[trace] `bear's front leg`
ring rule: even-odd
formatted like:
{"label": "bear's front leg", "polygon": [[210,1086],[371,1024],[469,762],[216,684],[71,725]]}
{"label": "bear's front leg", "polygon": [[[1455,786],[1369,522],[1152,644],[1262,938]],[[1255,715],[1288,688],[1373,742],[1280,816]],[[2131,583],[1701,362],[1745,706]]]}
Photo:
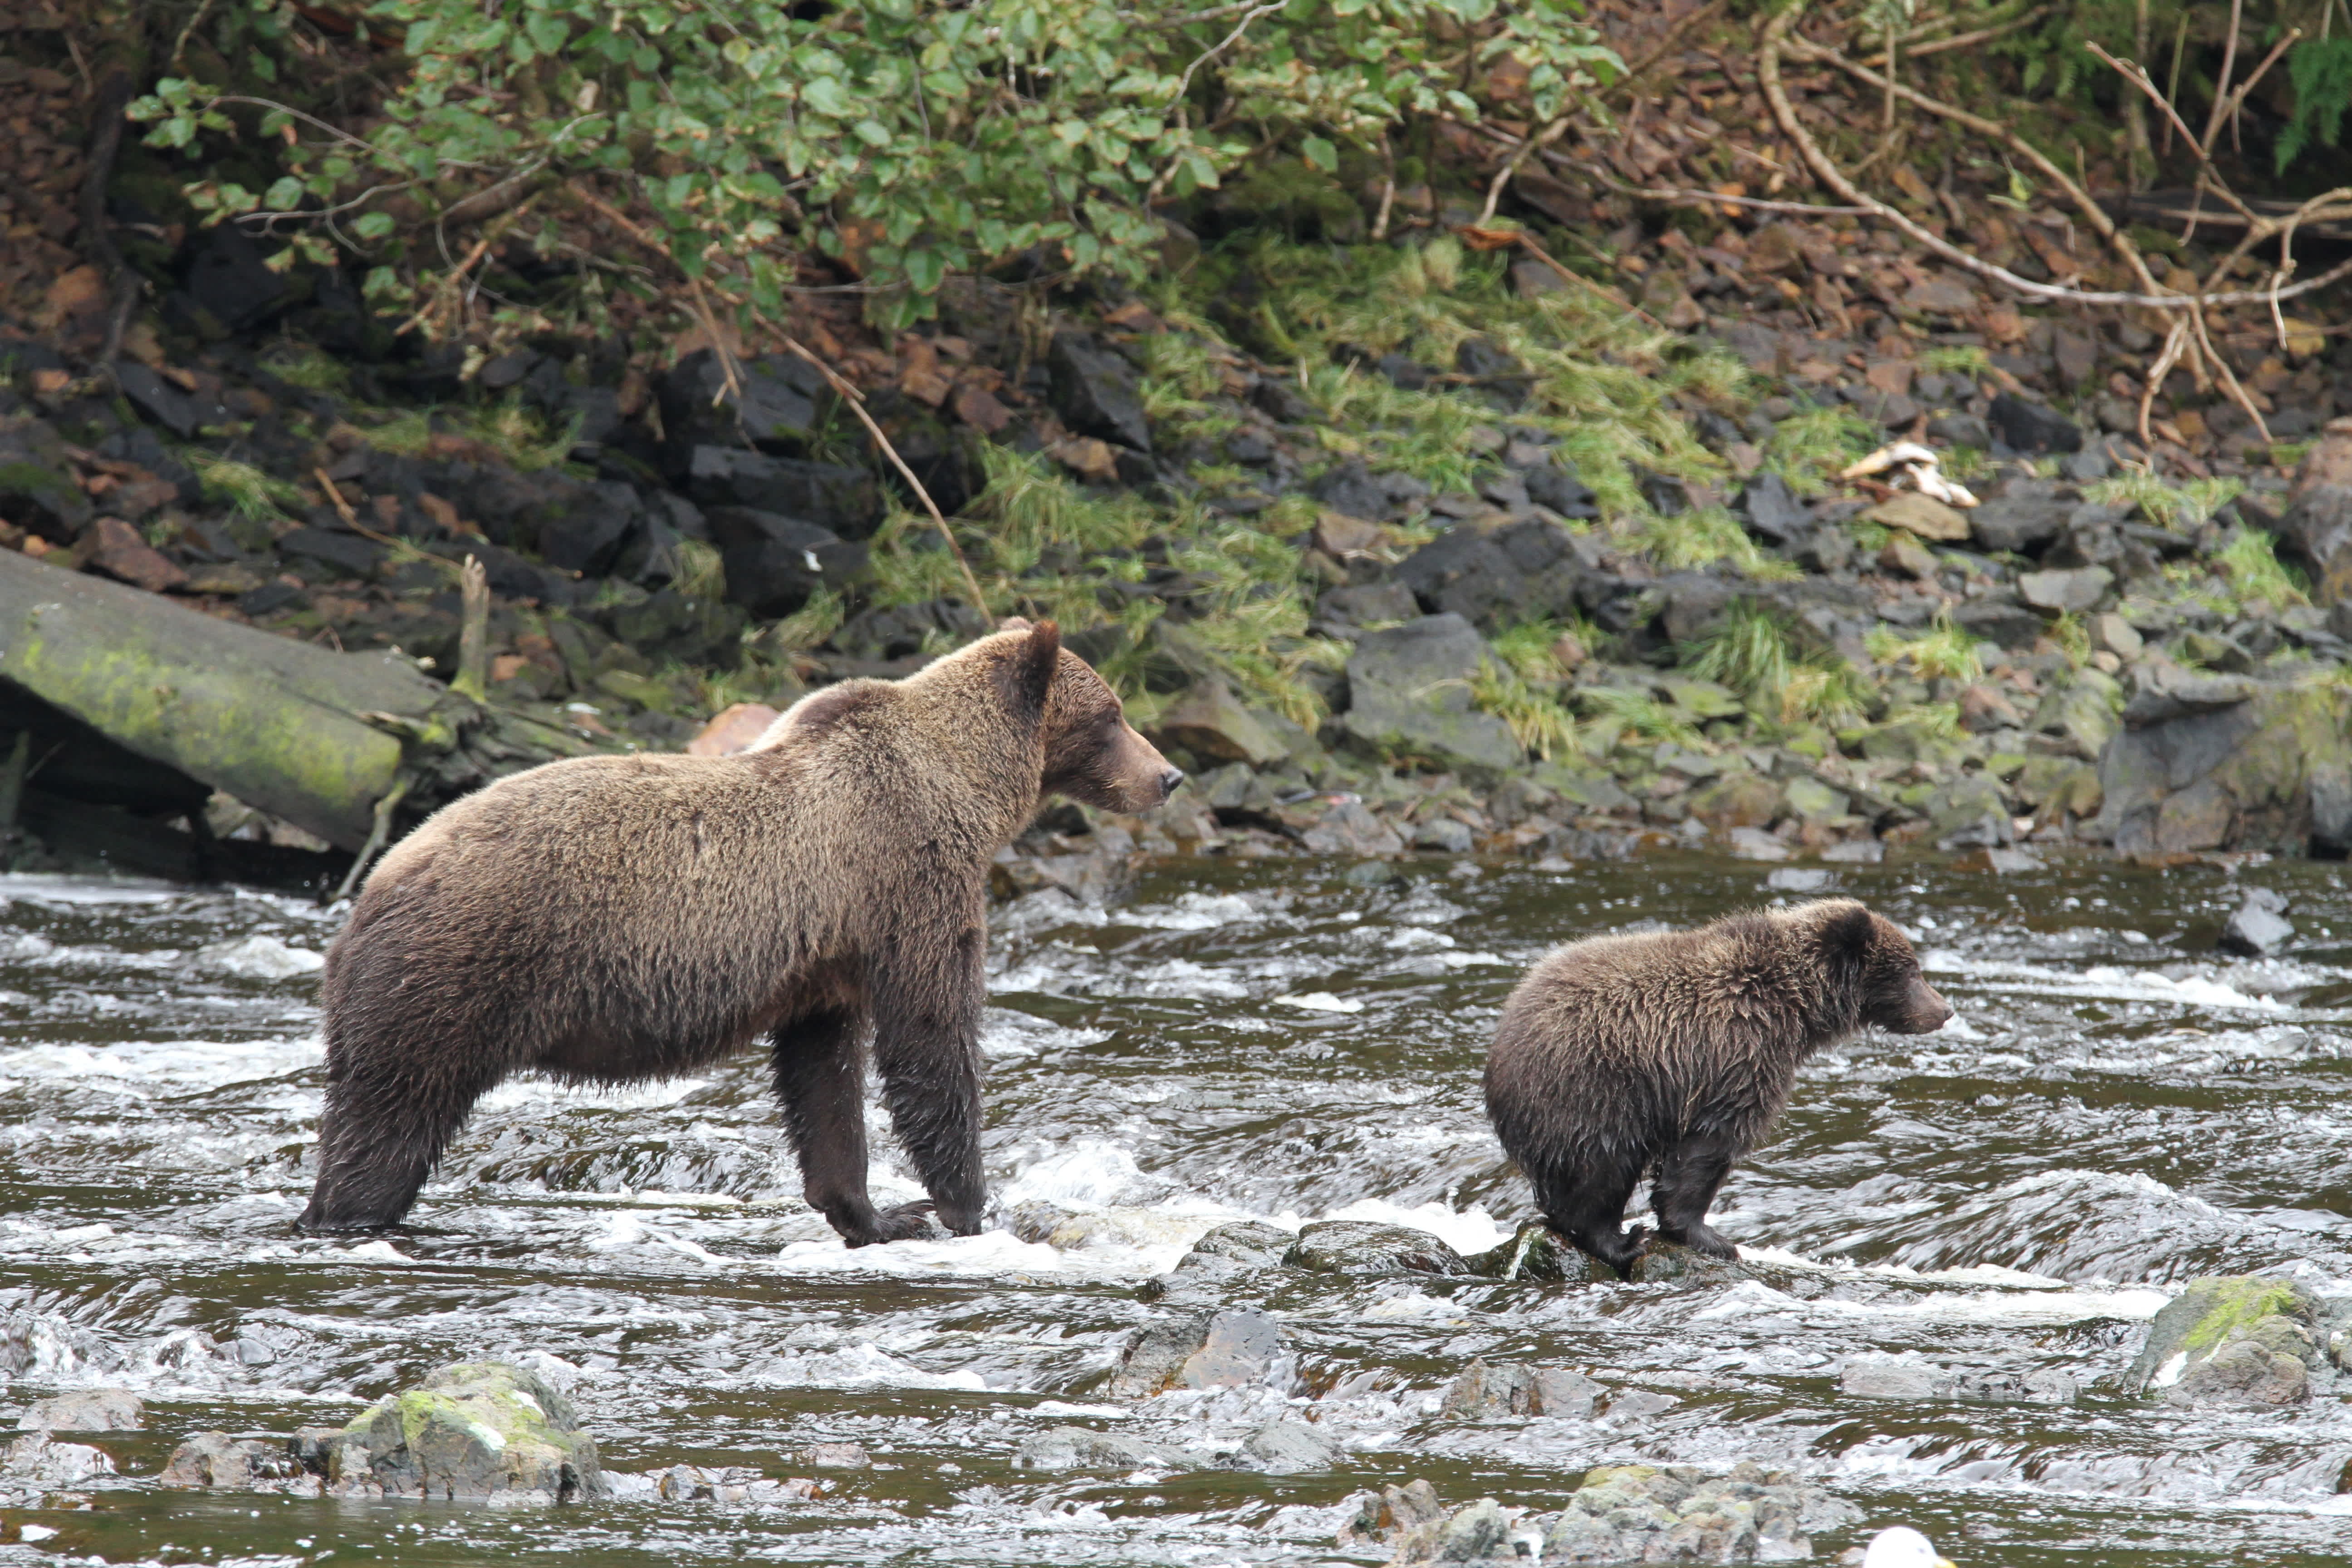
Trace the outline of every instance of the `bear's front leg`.
{"label": "bear's front leg", "polygon": [[956,927],[944,953],[910,942],[877,968],[869,984],[876,1022],[876,1058],[895,1130],[931,1198],[938,1222],[955,1236],[977,1235],[982,1229],[987,1197],[981,1159],[982,1077],[978,1034],[984,996],[984,928],[976,910]]}
{"label": "bear's front leg", "polygon": [[1652,1201],[1662,1237],[1709,1257],[1736,1261],[1738,1253],[1735,1245],[1706,1223],[1706,1216],[1738,1153],[1729,1141],[1715,1134],[1691,1137],[1673,1149],[1662,1162],[1653,1187]]}
{"label": "bear's front leg", "polygon": [[1549,1225],[1580,1249],[1610,1266],[1622,1279],[1627,1280],[1650,1233],[1643,1226],[1626,1230],[1622,1226],[1623,1211],[1640,1174],[1638,1165],[1627,1169],[1578,1170],[1531,1169],[1528,1171]]}

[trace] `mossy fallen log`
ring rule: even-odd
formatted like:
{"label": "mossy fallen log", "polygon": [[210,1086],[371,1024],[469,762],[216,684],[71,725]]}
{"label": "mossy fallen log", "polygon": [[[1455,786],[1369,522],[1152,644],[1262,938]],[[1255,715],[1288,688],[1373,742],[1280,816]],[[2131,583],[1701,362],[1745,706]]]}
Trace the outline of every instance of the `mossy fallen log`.
{"label": "mossy fallen log", "polygon": [[295,824],[347,850],[359,850],[374,828],[377,807],[411,768],[453,750],[473,707],[392,653],[341,653],[206,616],[155,595],[95,577],[68,573],[14,552],[0,552],[0,679],[89,723],[123,747]]}

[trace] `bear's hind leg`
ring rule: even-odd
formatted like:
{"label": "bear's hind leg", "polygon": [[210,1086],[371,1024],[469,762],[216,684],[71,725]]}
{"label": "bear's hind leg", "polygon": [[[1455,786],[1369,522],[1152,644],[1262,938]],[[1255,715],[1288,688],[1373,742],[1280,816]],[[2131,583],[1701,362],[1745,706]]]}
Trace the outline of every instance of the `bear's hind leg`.
{"label": "bear's hind leg", "polygon": [[1738,1258],[1737,1247],[1706,1223],[1706,1213],[1736,1159],[1737,1152],[1727,1141],[1710,1134],[1687,1139],[1664,1156],[1653,1186],[1652,1200],[1662,1237],[1713,1258],[1732,1260]]}
{"label": "bear's hind leg", "polygon": [[475,1101],[503,1074],[473,1070],[454,1075],[404,1071],[380,1064],[362,1070],[335,1060],[340,1052],[331,1051],[329,1079],[320,1131],[317,1182],[298,1228],[310,1231],[375,1231],[394,1226],[404,1216],[451,1138],[464,1123]]}
{"label": "bear's hind leg", "polygon": [[1550,1226],[1581,1250],[1608,1265],[1622,1279],[1630,1280],[1632,1268],[1650,1232],[1638,1225],[1629,1232],[1622,1226],[1625,1206],[1639,1178],[1638,1166],[1621,1170],[1529,1171],[1539,1204]]}
{"label": "bear's hind leg", "polygon": [[988,1200],[981,1157],[982,1077],[978,1037],[985,988],[982,963],[983,923],[976,917],[953,937],[952,946],[929,966],[901,961],[873,978],[877,1060],[896,1132],[935,1204],[938,1221],[955,1236],[978,1235]]}
{"label": "bear's hind leg", "polygon": [[865,1131],[863,1019],[849,1009],[831,1009],[804,1016],[777,1029],[772,1037],[773,1068],[786,1129],[803,1167],[804,1196],[853,1247],[919,1237],[928,1231],[928,1203],[910,1204],[877,1213],[867,1192],[868,1154]]}

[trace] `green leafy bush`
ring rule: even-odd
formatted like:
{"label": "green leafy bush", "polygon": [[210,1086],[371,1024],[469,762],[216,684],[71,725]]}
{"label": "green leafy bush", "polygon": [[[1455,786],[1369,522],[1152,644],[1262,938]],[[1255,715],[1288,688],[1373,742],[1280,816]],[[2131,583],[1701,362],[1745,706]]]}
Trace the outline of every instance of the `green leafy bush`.
{"label": "green leafy bush", "polygon": [[877,314],[887,321],[924,315],[943,279],[1029,253],[1051,270],[1142,273],[1161,231],[1152,204],[1216,186],[1244,166],[1289,158],[1333,173],[1344,147],[1370,151],[1395,127],[1504,111],[1548,121],[1620,67],[1565,0],[1296,0],[1199,5],[1192,0],[981,0],[965,7],[859,0],[827,7],[764,0],[698,6],[656,0],[378,0],[372,16],[403,33],[410,67],[362,136],[268,101],[170,77],[138,106],[154,144],[199,151],[206,133],[232,131],[231,110],[258,107],[266,137],[286,136],[283,175],[260,192],[226,182],[192,186],[197,205],[297,234],[322,259],[330,237],[375,259],[370,285],[381,296],[415,292],[417,266],[442,267],[446,238],[428,232],[455,205],[513,181],[525,187],[581,182],[649,206],[667,253],[690,275],[730,274],[753,308],[777,312],[798,262],[813,250],[836,258],[877,287]]}

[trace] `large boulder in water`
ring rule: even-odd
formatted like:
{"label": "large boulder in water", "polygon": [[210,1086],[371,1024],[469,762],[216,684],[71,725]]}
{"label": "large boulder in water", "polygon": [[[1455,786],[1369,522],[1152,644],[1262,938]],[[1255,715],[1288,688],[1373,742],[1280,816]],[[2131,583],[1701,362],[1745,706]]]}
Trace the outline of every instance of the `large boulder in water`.
{"label": "large boulder in water", "polygon": [[1129,1343],[1113,1373],[1109,1392],[1119,1397],[1149,1397],[1171,1388],[1271,1386],[1286,1390],[1296,1377],[1296,1361],[1278,1322],[1262,1311],[1244,1309],[1200,1312],[1164,1320],[1146,1326]]}
{"label": "large boulder in water", "polygon": [[307,1428],[296,1435],[294,1452],[307,1468],[323,1476],[330,1492],[353,1495],[562,1502],[606,1495],[608,1489],[594,1444],[570,1401],[538,1375],[506,1363],[455,1363],[435,1371],[417,1386],[392,1395],[340,1429]]}
{"label": "large boulder in water", "polygon": [[1393,1563],[1541,1560],[1546,1563],[1622,1563],[1661,1562],[1726,1563],[1797,1560],[1812,1556],[1812,1536],[1859,1521],[1862,1511],[1822,1489],[1745,1461],[1720,1479],[1689,1467],[1621,1466],[1591,1469],[1565,1509],[1553,1515],[1525,1513],[1486,1498],[1401,1532]]}
{"label": "large boulder in water", "polygon": [[2199,1278],[2155,1316],[2146,1343],[2126,1373],[2126,1385],[2137,1393],[2181,1405],[2218,1404],[2273,1407],[2305,1402],[2310,1397],[2312,1374],[2326,1369],[2321,1307],[2309,1291],[2290,1280],[2249,1276]]}

